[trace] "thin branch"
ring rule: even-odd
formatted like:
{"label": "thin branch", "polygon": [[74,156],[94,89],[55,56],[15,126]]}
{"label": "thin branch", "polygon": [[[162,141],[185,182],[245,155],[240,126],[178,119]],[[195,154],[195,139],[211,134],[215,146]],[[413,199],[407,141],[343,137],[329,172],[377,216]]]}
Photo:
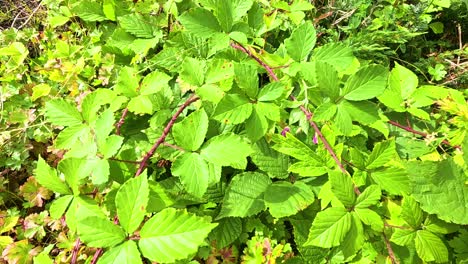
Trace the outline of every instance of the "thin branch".
{"label": "thin branch", "polygon": [[390,242],[387,238],[385,234],[385,232],[382,232],[383,236],[388,253],[389,256],[391,260],[392,264],[398,264],[400,263],[396,257],[392,248]]}
{"label": "thin branch", "polygon": [[458,37],[459,43],[459,47],[460,53],[458,54],[457,61],[457,65],[460,65],[460,55],[463,48],[462,35],[461,25],[459,22],[457,25]]}
{"label": "thin branch", "polygon": [[128,112],[128,108],[125,108],[119,120],[116,124],[115,127],[116,125],[116,133],[114,134],[119,135],[121,134],[120,131],[121,126],[124,124],[125,120],[125,118]]}
{"label": "thin branch", "polygon": [[[428,135],[427,133],[415,130],[412,128],[408,126],[401,125],[400,123],[390,120],[387,122],[392,125],[397,127],[414,134],[419,135],[423,137],[427,137]],[[444,139],[442,142],[444,144],[450,147],[460,149],[460,146],[454,146],[448,141]]]}
{"label": "thin branch", "polygon": [[[348,174],[348,173],[328,142],[324,136],[321,132],[317,125],[312,119],[312,114],[305,106],[301,105],[300,107],[301,111],[305,114],[307,119],[309,123],[320,138],[324,145],[327,150],[343,173]],[[250,57],[257,61],[268,73],[271,78],[275,81],[279,81],[279,79],[272,69],[271,67],[270,67],[258,57],[256,56],[247,49],[240,44],[236,43],[231,43],[232,47],[241,51],[245,53]],[[297,98],[290,94],[290,99],[297,102]]]}
{"label": "thin branch", "polygon": [[42,5],[42,2],[40,2],[32,12],[28,18],[22,23],[24,24],[22,24],[17,28],[18,30],[24,27],[31,19],[36,13]]}
{"label": "thin branch", "polygon": [[79,238],[77,238],[75,242],[75,244],[73,248],[72,253],[71,264],[75,264],[77,262],[78,252],[81,245],[81,242]]}
{"label": "thin branch", "polygon": [[96,264],[103,251],[103,249],[102,248],[98,248],[94,255],[92,260],[91,263],[92,264]]}
{"label": "thin branch", "polygon": [[258,57],[254,55],[251,51],[242,46],[241,44],[231,43],[231,47],[232,47],[241,51],[245,53],[250,57],[257,61],[268,73],[271,78],[275,81],[279,81],[279,79],[271,67],[270,67]]}
{"label": "thin branch", "polygon": [[197,95],[193,95],[185,102],[184,102],[173,116],[169,122],[164,129],[162,134],[160,137],[148,152],[143,158],[137,171],[135,174],[135,177],[139,176],[147,166],[148,161],[154,154],[159,146],[162,144],[169,133],[176,120],[179,116],[184,110],[187,107],[194,102],[200,99]]}

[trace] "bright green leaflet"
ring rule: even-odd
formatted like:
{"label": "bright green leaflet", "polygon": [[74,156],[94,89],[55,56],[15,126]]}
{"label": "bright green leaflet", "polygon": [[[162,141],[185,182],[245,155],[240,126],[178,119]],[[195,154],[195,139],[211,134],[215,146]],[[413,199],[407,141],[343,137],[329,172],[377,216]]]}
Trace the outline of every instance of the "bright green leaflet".
{"label": "bright green leaflet", "polygon": [[162,262],[173,262],[180,259],[183,259],[196,252],[198,248],[212,229],[216,227],[217,224],[210,223],[209,219],[200,217],[190,213],[172,208],[168,208],[158,213],[145,223],[140,232],[141,239],[138,244],[143,255],[153,261]]}
{"label": "bright green leaflet", "polygon": [[201,198],[206,191],[208,187],[209,181],[209,168],[207,162],[202,158],[200,154],[194,152],[192,153],[185,153],[178,157],[173,164],[171,170],[174,176],[178,176],[188,193]]}
{"label": "bright green leaflet", "polygon": [[325,210],[318,213],[314,220],[310,229],[310,232],[307,241],[303,246],[311,246],[311,245],[325,248],[329,248],[340,245],[343,240],[350,229],[352,224],[352,216],[345,208],[333,207]]}
{"label": "bright green leaflet", "polygon": [[304,183],[300,182],[297,182],[293,184],[286,182],[275,182],[269,186],[264,195],[265,203],[273,217],[278,218],[289,216],[293,215],[302,210],[308,207],[314,200],[315,196],[310,187]]}
{"label": "bright green leaflet", "polygon": [[231,182],[223,200],[221,211],[218,218],[229,217],[244,217],[253,215],[265,209],[264,194],[271,182],[268,176],[257,172],[244,172],[246,173],[239,174],[234,177]]}
{"label": "bright green leaflet", "polygon": [[246,156],[253,152],[251,146],[243,140],[240,136],[230,133],[224,134],[211,138],[202,148],[200,153],[203,158],[212,163],[216,165],[223,166],[230,166],[235,168],[244,169],[247,164]]}
{"label": "bright green leaflet", "polygon": [[88,246],[95,247],[112,247],[122,242],[125,238],[125,232],[118,226],[114,224],[108,220],[100,217],[94,216],[90,216],[77,221],[77,229],[81,240],[85,242]]}
{"label": "bright green leaflet", "polygon": [[58,176],[56,170],[52,168],[46,163],[42,157],[39,157],[36,169],[34,173],[36,179],[40,184],[49,189],[55,192],[62,194],[71,194],[70,190],[66,183],[61,180]]}
{"label": "bright green leaflet", "polygon": [[119,219],[120,225],[124,228],[126,232],[130,234],[134,232],[140,225],[143,220],[146,213],[146,209],[148,201],[149,192],[149,188],[147,179],[144,174],[138,177],[130,179],[123,184],[119,189],[116,195],[115,200],[116,208]]}
{"label": "bright green leaflet", "polygon": [[308,56],[314,47],[316,42],[316,32],[314,27],[311,21],[307,21],[295,29],[291,34],[290,38],[285,40],[285,46],[288,53],[294,60],[299,62],[307,59]]}
{"label": "bright green leaflet", "polygon": [[354,205],[356,199],[356,195],[354,192],[354,186],[351,177],[340,172],[334,171],[329,171],[329,178],[331,185],[331,189],[334,195],[348,208]]}
{"label": "bright green leaflet", "polygon": [[139,264],[143,263],[141,259],[140,253],[137,246],[135,242],[131,240],[129,240],[118,246],[112,248],[105,252],[99,260],[99,263],[110,264],[116,263],[129,264]]}
{"label": "bright green leaflet", "polygon": [[172,129],[172,134],[177,144],[183,148],[187,150],[194,151],[198,150],[203,143],[208,129],[208,117],[203,108],[192,113],[188,116],[182,121],[174,125]]}
{"label": "bright green leaflet", "polygon": [[[407,164],[407,169],[410,179],[414,198],[419,202],[422,209],[429,213],[435,214],[442,220],[459,224],[468,224],[468,210],[466,206],[468,203],[468,189],[465,184],[466,180],[465,174],[463,169],[456,165],[452,159],[447,159],[440,162],[411,162]],[[444,175],[443,179],[439,175]]]}

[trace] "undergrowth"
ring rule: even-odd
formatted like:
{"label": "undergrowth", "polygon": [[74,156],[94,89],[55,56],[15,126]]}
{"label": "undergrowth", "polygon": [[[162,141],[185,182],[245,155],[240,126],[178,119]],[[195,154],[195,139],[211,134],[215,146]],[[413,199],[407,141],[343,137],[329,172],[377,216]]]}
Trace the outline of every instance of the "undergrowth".
{"label": "undergrowth", "polygon": [[468,149],[467,58],[467,2],[454,0],[420,1],[361,1],[144,0],[51,0],[43,1],[1,1],[0,16],[0,145],[0,260],[6,263],[401,263],[466,263],[468,259],[468,196],[467,177]]}

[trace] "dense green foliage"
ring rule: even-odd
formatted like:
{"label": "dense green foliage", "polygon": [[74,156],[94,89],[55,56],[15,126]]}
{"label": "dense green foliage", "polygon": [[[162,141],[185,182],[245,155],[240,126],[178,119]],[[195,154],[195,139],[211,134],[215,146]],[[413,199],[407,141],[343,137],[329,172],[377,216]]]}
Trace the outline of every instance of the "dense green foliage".
{"label": "dense green foliage", "polygon": [[6,263],[441,263],[468,263],[468,46],[462,43],[468,36],[468,2],[455,0],[387,1],[361,1],[147,0],[45,0],[36,7],[18,30],[8,21],[7,7],[1,10],[1,23],[13,26],[0,32],[0,145],[0,253]]}

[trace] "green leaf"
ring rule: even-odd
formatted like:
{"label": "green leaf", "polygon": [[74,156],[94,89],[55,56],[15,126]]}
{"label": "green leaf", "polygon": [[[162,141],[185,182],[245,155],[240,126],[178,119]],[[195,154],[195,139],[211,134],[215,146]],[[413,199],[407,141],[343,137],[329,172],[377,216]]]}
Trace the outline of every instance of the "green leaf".
{"label": "green leaf", "polygon": [[98,217],[105,220],[107,217],[103,212],[103,211],[98,205],[95,200],[85,196],[75,195],[65,215],[66,223],[70,230],[76,233],[77,224],[81,219],[92,216],[94,217]]}
{"label": "green leaf", "polygon": [[435,214],[441,219],[445,221],[464,225],[468,224],[468,210],[466,205],[468,204],[468,188],[466,185],[466,173],[451,159],[447,159],[439,162],[411,162],[407,164],[407,169],[412,187],[412,196],[419,202],[422,209],[431,214]]}
{"label": "green leaf", "polygon": [[373,98],[382,94],[386,88],[388,72],[386,68],[380,65],[370,65],[362,68],[348,79],[343,90],[343,95],[345,99],[355,101],[359,101]]}
{"label": "green leaf", "polygon": [[443,241],[439,237],[432,233],[428,231],[424,230],[418,230],[416,233],[415,243],[416,245],[416,250],[420,258],[427,262],[434,261],[437,263],[444,263],[448,262],[448,251]]}
{"label": "green leaf", "polygon": [[79,194],[79,185],[83,179],[89,176],[91,172],[93,164],[85,159],[73,158],[62,159],[58,165],[58,170],[65,175],[65,180],[72,190],[74,195]]}
{"label": "green leaf", "polygon": [[264,101],[262,102],[268,101],[272,101],[277,99],[282,96],[285,91],[287,90],[285,85],[283,83],[279,82],[271,82],[264,86],[263,86],[258,95],[257,98],[258,101]]}
{"label": "green leaf", "polygon": [[83,142],[91,135],[91,131],[89,126],[83,124],[81,125],[77,125],[65,128],[65,129],[60,132],[56,139],[55,145],[57,148],[64,149],[70,149],[77,145],[77,144],[82,145],[82,141]]}
{"label": "green leaf", "polygon": [[235,217],[230,217],[228,218],[224,218],[219,220],[218,225],[211,233],[209,237],[211,241],[215,241],[216,248],[220,249],[228,246],[238,238],[242,233],[242,219]]}
{"label": "green leaf", "polygon": [[203,143],[205,139],[206,134],[208,130],[208,117],[204,109],[199,109],[183,119],[182,121],[175,124],[172,129],[172,134],[177,144],[181,147],[187,150],[194,151],[198,150]]}
{"label": "green leaf", "polygon": [[104,0],[103,3],[103,12],[105,15],[107,19],[114,21],[116,20],[115,13],[115,5],[114,0]]}
{"label": "green leaf", "polygon": [[206,191],[208,187],[209,179],[209,171],[207,162],[202,158],[200,154],[193,152],[185,153],[178,157],[177,158],[172,165],[172,169],[171,170],[174,176],[178,176],[188,193],[189,193],[197,197],[201,198]]}
{"label": "green leaf", "polygon": [[371,226],[372,230],[379,232],[382,232],[384,227],[384,223],[381,216],[377,213],[374,211],[367,208],[355,208],[354,211],[355,213],[363,223],[369,226]]}
{"label": "green leaf", "polygon": [[384,93],[378,97],[379,101],[380,101],[388,107],[393,109],[399,112],[403,112],[404,108],[403,104],[405,100],[409,98],[411,94],[415,91],[418,85],[418,78],[413,72],[406,68],[395,62],[395,67],[391,71],[389,77],[388,89],[386,89]]}
{"label": "green leaf", "polygon": [[353,126],[351,117],[347,110],[343,105],[343,103],[338,105],[335,118],[334,123],[340,131],[342,133],[346,136],[352,135],[351,134]]}
{"label": "green leaf", "polygon": [[206,69],[206,61],[197,59],[196,58],[186,57],[183,62],[182,65],[182,72],[180,73],[180,77],[185,81],[193,85],[198,86],[202,86],[204,82],[205,73]]}
{"label": "green leaf", "polygon": [[144,257],[157,262],[175,262],[176,260],[183,259],[197,252],[198,247],[201,246],[204,240],[210,232],[217,224],[210,223],[208,219],[197,216],[193,214],[171,208],[168,208],[158,213],[145,223],[140,232],[140,236],[139,247]]}
{"label": "green leaf", "polygon": [[245,124],[246,130],[246,131],[248,138],[253,142],[255,142],[265,135],[268,129],[268,122],[266,118],[257,111],[257,107],[254,104],[254,108],[252,113],[249,119],[248,118]]}
{"label": "green leaf", "polygon": [[352,63],[354,59],[353,53],[351,49],[343,43],[335,42],[336,43],[331,43],[321,46],[314,50],[313,58],[317,61],[326,62],[332,65],[339,71],[341,71],[349,67]]}
{"label": "green leaf", "polygon": [[355,208],[366,208],[370,206],[375,205],[380,201],[381,197],[381,190],[379,186],[377,185],[370,185],[358,196],[355,204]]}
{"label": "green leaf", "polygon": [[77,110],[76,106],[74,106],[68,102],[62,99],[52,100],[47,102],[45,108],[46,110],[45,115],[49,122],[54,125],[61,126],[74,126],[79,125],[83,123],[83,119],[80,112]]}
{"label": "green leaf", "polygon": [[217,0],[213,1],[202,3],[206,7],[210,7],[210,9],[213,9],[214,13],[218,20],[221,26],[225,32],[230,32],[234,24],[238,21],[245,15],[252,5],[253,1],[251,0]]}
{"label": "green leaf", "polygon": [[153,30],[154,28],[148,19],[137,13],[132,13],[130,14],[118,17],[118,21],[119,21],[121,27],[128,33],[140,38],[150,38],[154,37],[154,33]]}
{"label": "green leaf", "polygon": [[66,195],[56,199],[52,202],[50,207],[49,209],[50,215],[53,219],[58,220],[64,213],[70,204],[74,196],[70,195]]}
{"label": "green leaf", "polygon": [[353,206],[355,202],[356,198],[356,194],[354,192],[354,186],[351,177],[340,172],[336,171],[329,171],[329,178],[331,185],[331,189],[334,195],[348,208]]}
{"label": "green leaf", "polygon": [[104,143],[104,144],[99,146],[99,151],[103,156],[104,159],[108,159],[115,155],[121,147],[124,140],[124,138],[120,136],[115,135],[111,135],[107,137],[105,142]]}
{"label": "green leaf", "polygon": [[98,145],[103,145],[111,132],[116,128],[114,126],[115,122],[114,113],[108,109],[102,113],[101,114],[97,119],[94,125],[94,130],[96,138]]}
{"label": "green leaf", "polygon": [[141,83],[141,86],[139,92],[143,95],[147,95],[157,93],[168,87],[168,82],[172,79],[171,76],[159,71],[154,71],[149,74],[145,76]]}
{"label": "green leaf", "polygon": [[350,229],[352,224],[352,217],[350,213],[344,208],[336,207],[332,207],[320,212],[318,212],[311,226],[308,238],[304,246],[315,246],[325,248],[329,248],[340,245]]}
{"label": "green leaf", "polygon": [[272,216],[276,218],[280,218],[293,215],[302,210],[303,210],[313,203],[315,198],[314,194],[309,186],[301,182],[297,182],[293,184],[288,182],[280,181],[282,182],[276,182],[270,185],[267,189],[264,195],[265,202]]}
{"label": "green leaf", "polygon": [[315,62],[315,71],[316,76],[320,76],[320,78],[317,78],[318,87],[326,96],[334,100],[339,97],[340,89],[340,81],[337,70],[329,63],[325,61],[319,61],[321,60]]}
{"label": "green leaf", "polygon": [[77,221],[77,229],[80,239],[85,242],[88,246],[93,247],[112,247],[124,241],[126,235],[122,228],[114,224],[108,220],[97,216],[89,216],[91,217],[86,217]]}
{"label": "green leaf", "polygon": [[346,260],[351,260],[354,255],[362,248],[365,242],[364,229],[362,223],[356,214],[357,213],[351,212],[351,226],[346,236],[343,241],[340,245],[340,247]]}
{"label": "green leaf", "polygon": [[259,114],[263,115],[264,116],[268,119],[275,122],[279,122],[280,120],[280,107],[273,103],[256,102],[258,103],[255,106],[255,110],[259,112]]}
{"label": "green leaf", "polygon": [[155,110],[153,107],[153,103],[148,95],[138,95],[138,96],[131,98],[131,99],[127,107],[130,112],[137,114],[153,114]]}
{"label": "green leaf", "polygon": [[99,260],[99,263],[106,264],[112,264],[116,263],[127,264],[141,264],[143,263],[141,259],[140,253],[137,246],[135,242],[131,240],[129,240],[116,247],[114,247],[105,252]]}
{"label": "green leaf", "polygon": [[253,107],[252,106],[248,99],[237,94],[227,94],[221,100],[216,107],[213,114],[213,118],[223,123],[228,124],[238,124],[243,122],[251,115]]}
{"label": "green leaf", "polygon": [[239,174],[233,177],[223,200],[221,211],[218,218],[231,217],[244,217],[253,215],[265,209],[265,203],[263,198],[264,194],[271,182],[268,176],[257,172],[244,172],[246,173]]}
{"label": "green leaf", "polygon": [[271,178],[279,178],[283,179],[288,177],[288,173],[287,169],[289,164],[288,157],[272,149],[266,140],[263,138],[256,142],[256,143],[253,147],[254,151],[251,155],[252,160],[255,165],[261,170],[268,174]]}
{"label": "green leaf", "polygon": [[99,89],[85,96],[81,104],[82,115],[84,119],[90,124],[95,121],[98,116],[101,107],[106,104],[111,104],[118,97],[114,91],[107,89]]}
{"label": "green leaf", "polygon": [[240,136],[230,133],[229,133],[216,136],[210,139],[204,146],[201,150],[201,156],[208,161],[216,165],[223,166],[230,166],[234,168],[243,169],[246,167],[247,163],[246,157],[253,151],[250,145],[245,142]]}
{"label": "green leaf", "polygon": [[450,234],[456,232],[460,230],[460,226],[452,223],[448,223],[444,221],[441,220],[434,215],[429,215],[426,219],[423,224],[425,229],[434,233],[443,234]]}
{"label": "green leaf", "polygon": [[107,19],[103,12],[101,4],[98,2],[86,0],[84,0],[77,3],[80,3],[73,8],[73,12],[79,17],[85,21],[89,22],[102,21],[107,20]]}
{"label": "green leaf", "polygon": [[205,9],[201,8],[195,8],[190,10],[179,17],[179,20],[182,24],[190,33],[200,37],[207,38],[222,30],[218,23],[216,18],[212,13]]}
{"label": "green leaf", "polygon": [[409,196],[405,196],[403,200],[402,207],[401,216],[405,221],[407,223],[412,227],[415,229],[421,228],[420,227],[423,220],[423,213],[419,206],[419,204],[415,201],[413,197]]}
{"label": "green leaf", "polygon": [[416,231],[412,229],[403,229],[397,228],[392,235],[390,241],[398,245],[403,246],[409,246],[413,244],[416,236]]}
{"label": "green leaf", "polygon": [[252,98],[256,98],[258,91],[259,81],[257,69],[257,66],[251,64],[243,63],[235,63],[234,66],[235,79],[237,84],[241,90],[245,92],[248,97]]}
{"label": "green leaf", "polygon": [[332,119],[335,115],[337,111],[337,105],[331,102],[327,102],[320,105],[316,108],[314,112],[313,119],[315,121],[327,121]]}
{"label": "green leaf", "polygon": [[124,67],[119,71],[116,83],[114,87],[114,91],[127,97],[134,97],[138,95],[137,90],[139,86],[139,82],[140,78],[135,68],[129,67]]}
{"label": "green leaf", "polygon": [[61,180],[58,176],[56,170],[50,167],[41,156],[39,156],[36,168],[34,172],[34,176],[38,183],[47,188],[55,192],[62,194],[71,194],[70,190],[66,183]]}
{"label": "green leaf", "polygon": [[120,225],[124,228],[126,232],[130,234],[134,232],[140,225],[146,214],[146,208],[148,203],[149,195],[149,188],[147,178],[143,175],[138,176],[140,177],[133,178],[126,181],[119,189],[116,195],[115,200],[117,214],[119,218]]}
{"label": "green leaf", "polygon": [[216,16],[221,27],[225,32],[230,32],[233,24],[233,12],[232,1],[230,0],[217,0],[215,1],[214,2],[214,15]]}
{"label": "green leaf", "polygon": [[295,137],[290,133],[286,133],[286,137],[279,135],[275,135],[271,138],[275,144],[272,148],[280,152],[293,157],[299,160],[305,160],[314,159],[318,161],[321,161],[320,157],[314,151],[301,141]]}
{"label": "green leaf", "polygon": [[366,167],[368,169],[373,169],[385,166],[389,161],[395,160],[397,156],[395,142],[392,138],[391,140],[382,141],[377,143],[374,147],[371,154],[369,156]]}
{"label": "green leaf", "polygon": [[316,42],[316,31],[311,21],[307,19],[307,21],[298,27],[294,29],[290,37],[284,41],[285,47],[288,53],[294,60],[299,62],[307,59],[308,56],[314,47]]}
{"label": "green leaf", "polygon": [[289,172],[297,173],[300,176],[309,177],[320,176],[326,173],[327,173],[327,167],[322,164],[316,160],[312,158],[310,158],[305,160],[297,162],[291,165],[288,169]]}
{"label": "green leaf", "polygon": [[110,168],[108,160],[106,159],[94,158],[96,159],[90,159],[89,161],[92,165],[91,175],[90,176],[91,180],[94,185],[101,185],[106,183],[109,179],[110,172]]}
{"label": "green leaf", "polygon": [[390,167],[380,170],[371,172],[370,175],[373,180],[380,186],[380,188],[386,191],[390,194],[397,195],[407,195],[410,191],[410,181],[407,173],[404,168],[394,167]]}
{"label": "green leaf", "polygon": [[342,101],[342,106],[349,114],[353,120],[365,125],[371,125],[376,123],[380,121],[384,126],[388,126],[380,119],[379,112],[379,108],[373,103],[369,101],[359,101],[355,102],[351,101]]}

